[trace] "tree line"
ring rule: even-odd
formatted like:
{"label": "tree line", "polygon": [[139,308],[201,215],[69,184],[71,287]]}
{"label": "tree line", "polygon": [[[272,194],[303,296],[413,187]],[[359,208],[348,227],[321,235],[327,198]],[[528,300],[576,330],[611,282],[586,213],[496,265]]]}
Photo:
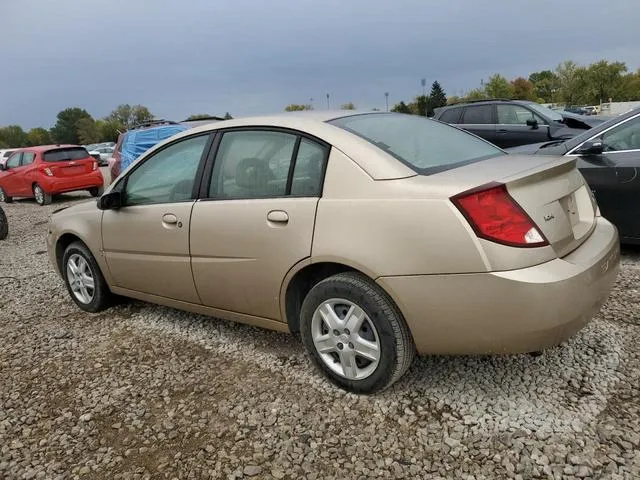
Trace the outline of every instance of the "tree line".
{"label": "tree line", "polygon": [[[79,144],[84,145],[103,142],[116,142],[120,133],[126,131],[134,126],[154,119],[154,116],[148,108],[142,105],[120,104],[106,117],[99,119],[95,119],[84,109],[77,107],[66,108],[57,114],[55,125],[50,129],[37,127],[25,132],[20,125],[10,125],[0,129],[0,148],[16,148],[56,143],[65,144]],[[189,116],[186,120],[194,120],[209,117],[209,114],[197,114]],[[229,120],[232,116],[227,112],[224,118]]]}

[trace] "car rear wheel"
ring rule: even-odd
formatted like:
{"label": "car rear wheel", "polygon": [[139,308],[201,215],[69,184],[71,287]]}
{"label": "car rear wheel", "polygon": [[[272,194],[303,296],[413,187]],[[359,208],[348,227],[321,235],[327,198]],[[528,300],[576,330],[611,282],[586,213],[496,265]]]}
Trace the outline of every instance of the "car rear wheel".
{"label": "car rear wheel", "polygon": [[89,189],[89,193],[90,193],[92,197],[97,197],[101,196],[104,192],[104,188],[102,187],[96,187]]}
{"label": "car rear wheel", "polygon": [[108,308],[112,303],[113,297],[94,257],[85,245],[80,242],[73,242],[66,249],[63,257],[62,272],[68,291],[72,299],[82,310],[95,313]]}
{"label": "car rear wheel", "polygon": [[7,195],[5,191],[0,187],[0,202],[11,203],[13,202],[13,198]]}
{"label": "car rear wheel", "polygon": [[349,272],[330,277],[315,285],[304,300],[300,316],[301,335],[304,344],[314,362],[329,379],[340,387],[355,393],[374,393],[389,387],[403,375],[410,366],[415,355],[415,347],[409,330],[398,308],[387,294],[371,280],[359,273]]}
{"label": "car rear wheel", "polygon": [[34,184],[33,189],[34,197],[37,204],[42,206],[50,204],[52,200],[52,196],[46,193],[42,187],[38,184]]}
{"label": "car rear wheel", "polygon": [[0,240],[4,240],[8,235],[8,221],[5,213],[3,209],[0,206]]}

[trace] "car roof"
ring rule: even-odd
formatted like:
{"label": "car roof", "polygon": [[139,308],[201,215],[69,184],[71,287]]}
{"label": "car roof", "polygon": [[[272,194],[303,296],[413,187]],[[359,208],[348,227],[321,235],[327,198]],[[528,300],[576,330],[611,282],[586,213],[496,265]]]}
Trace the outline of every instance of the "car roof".
{"label": "car roof", "polygon": [[31,151],[42,152],[54,149],[63,148],[85,148],[80,145],[68,144],[52,144],[50,145],[44,145],[28,147],[24,147],[16,150],[27,150]]}

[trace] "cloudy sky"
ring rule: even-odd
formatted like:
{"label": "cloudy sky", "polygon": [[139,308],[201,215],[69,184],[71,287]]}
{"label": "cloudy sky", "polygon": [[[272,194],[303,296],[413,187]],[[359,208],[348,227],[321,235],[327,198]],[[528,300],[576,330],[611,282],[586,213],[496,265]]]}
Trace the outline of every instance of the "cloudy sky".
{"label": "cloudy sky", "polygon": [[410,99],[421,92],[420,79],[439,80],[449,95],[472,89],[494,72],[512,77],[555,66],[566,58],[585,64],[602,58],[625,61],[633,71],[640,66],[639,32],[640,0],[483,0],[49,0],[0,0],[0,125],[17,123],[26,128],[53,125],[57,111],[69,106],[82,106],[97,118],[106,115],[119,103],[143,103],[157,116],[179,120],[193,113],[244,115],[280,111],[289,103],[314,103],[315,108],[326,108],[326,93],[330,93],[332,107],[351,100],[360,108],[384,108],[384,92],[388,90],[390,103]]}

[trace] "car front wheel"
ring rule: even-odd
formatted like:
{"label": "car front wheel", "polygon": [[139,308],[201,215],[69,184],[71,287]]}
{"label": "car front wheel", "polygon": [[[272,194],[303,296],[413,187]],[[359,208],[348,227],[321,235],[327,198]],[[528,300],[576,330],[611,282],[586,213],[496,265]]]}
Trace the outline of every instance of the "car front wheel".
{"label": "car front wheel", "polygon": [[113,297],[95,259],[87,247],[82,242],[72,242],[65,251],[62,263],[62,273],[69,293],[72,299],[82,310],[95,313],[105,309],[111,305]]}
{"label": "car front wheel", "polygon": [[0,240],[4,240],[8,235],[9,231],[8,225],[8,221],[5,213],[3,209],[0,206]]}
{"label": "car front wheel", "polygon": [[52,196],[46,193],[42,187],[38,184],[34,184],[33,189],[34,197],[37,204],[41,206],[50,204],[52,200]]}
{"label": "car front wheel", "polygon": [[320,282],[312,288],[303,303],[300,316],[300,325],[302,340],[313,361],[328,378],[340,387],[355,393],[374,393],[389,387],[408,370],[415,355],[415,347],[409,330],[398,308],[387,294],[371,280],[359,273],[349,272],[335,275]]}

